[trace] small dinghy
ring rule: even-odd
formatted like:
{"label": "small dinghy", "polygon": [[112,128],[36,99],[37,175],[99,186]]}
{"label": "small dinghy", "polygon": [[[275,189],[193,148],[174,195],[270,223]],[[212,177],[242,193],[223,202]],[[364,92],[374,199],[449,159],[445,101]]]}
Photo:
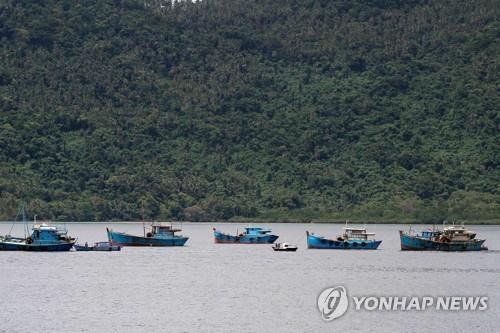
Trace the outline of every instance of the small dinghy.
{"label": "small dinghy", "polygon": [[293,252],[297,250],[298,248],[297,246],[291,245],[288,243],[275,243],[272,247],[274,251],[288,251]]}
{"label": "small dinghy", "polygon": [[119,251],[121,250],[121,246],[117,245],[113,245],[109,242],[97,242],[92,246],[88,246],[88,243],[85,243],[85,245],[75,244],[74,247],[76,251]]}

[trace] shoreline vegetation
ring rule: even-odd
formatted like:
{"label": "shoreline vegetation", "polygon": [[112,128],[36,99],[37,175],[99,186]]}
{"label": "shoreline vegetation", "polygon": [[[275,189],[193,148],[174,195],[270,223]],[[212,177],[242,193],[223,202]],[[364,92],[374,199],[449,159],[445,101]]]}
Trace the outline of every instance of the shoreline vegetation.
{"label": "shoreline vegetation", "polygon": [[[282,220],[240,219],[235,219],[233,220],[205,221],[155,221],[153,222],[165,223],[182,224],[186,223],[193,224],[204,224],[219,223],[230,224],[253,224],[251,225],[280,223],[289,224],[346,224],[346,221],[350,225],[390,224],[393,225],[434,225],[438,227],[443,225],[443,223],[426,223],[421,221],[413,220],[349,220],[338,220],[334,219],[330,220],[296,220],[286,219]],[[112,220],[110,221],[49,221],[53,224],[130,224],[151,223],[154,221],[128,221]],[[445,225],[450,225],[455,224],[459,225],[463,224],[468,225],[500,225],[500,219],[494,219],[490,220],[478,220],[464,221],[446,222]],[[19,221],[0,221],[1,224],[23,223]],[[38,221],[40,224],[46,221]],[[32,223],[32,221],[28,221],[28,223]]]}
{"label": "shoreline vegetation", "polygon": [[14,219],[21,200],[29,213],[42,219],[60,221],[152,220],[217,221],[359,221],[440,223],[445,221],[500,221],[500,123],[498,84],[500,61],[500,26],[498,1],[486,0],[287,0],[282,1],[206,0],[200,1],[132,0],[71,1],[67,0],[1,0],[0,11],[0,219]]}

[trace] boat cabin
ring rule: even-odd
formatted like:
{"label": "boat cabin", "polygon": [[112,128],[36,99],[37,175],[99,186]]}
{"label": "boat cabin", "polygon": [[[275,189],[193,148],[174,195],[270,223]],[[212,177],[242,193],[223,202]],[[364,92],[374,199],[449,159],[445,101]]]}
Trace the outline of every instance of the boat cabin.
{"label": "boat cabin", "polygon": [[45,223],[40,224],[35,224],[32,229],[32,233],[31,238],[32,241],[53,241],[66,240],[68,239],[67,234],[65,230],[58,229],[57,227],[49,225]]}
{"label": "boat cabin", "polygon": [[456,241],[467,241],[474,238],[476,235],[475,233],[468,230],[463,226],[450,226],[445,228],[444,228],[442,233],[444,237],[446,237],[451,240]]}
{"label": "boat cabin", "polygon": [[[178,232],[182,230],[180,229],[174,229],[172,225],[154,224],[152,226],[152,231],[150,236],[157,235],[174,235],[175,232]],[[149,235],[151,233],[148,233],[148,237]]]}
{"label": "boat cabin", "polygon": [[422,231],[420,237],[422,238],[429,239],[433,239],[439,236],[440,234],[440,232],[438,231],[432,231],[428,230],[426,231]]}
{"label": "boat cabin", "polygon": [[246,227],[245,230],[247,235],[264,235],[269,233],[272,231],[269,229],[265,229],[258,227]]}
{"label": "boat cabin", "polygon": [[351,239],[368,240],[369,238],[370,237],[375,236],[375,233],[368,233],[365,228],[354,228],[346,227],[345,226],[344,231],[343,239],[348,240],[346,239]]}

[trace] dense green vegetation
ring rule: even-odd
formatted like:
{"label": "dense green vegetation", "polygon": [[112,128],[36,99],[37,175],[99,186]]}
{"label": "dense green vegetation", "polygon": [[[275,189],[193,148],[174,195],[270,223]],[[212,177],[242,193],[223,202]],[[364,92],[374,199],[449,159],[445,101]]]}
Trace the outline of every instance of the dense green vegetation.
{"label": "dense green vegetation", "polygon": [[1,0],[0,9],[0,219],[12,219],[21,200],[28,202],[30,212],[45,218],[64,220],[132,220],[144,218],[192,220],[235,219],[300,220],[440,221],[447,220],[486,221],[500,218],[499,5],[495,0],[209,0],[171,4],[157,0]]}

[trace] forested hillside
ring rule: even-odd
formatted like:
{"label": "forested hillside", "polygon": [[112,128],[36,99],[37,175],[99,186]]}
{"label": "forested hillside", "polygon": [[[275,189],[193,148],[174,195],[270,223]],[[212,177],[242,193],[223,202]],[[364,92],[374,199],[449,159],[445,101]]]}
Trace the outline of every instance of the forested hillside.
{"label": "forested hillside", "polygon": [[494,0],[205,0],[197,3],[144,0],[0,0],[0,219],[12,219],[23,199],[32,215],[59,220],[127,220],[148,219],[203,220],[248,219],[277,220],[381,220],[436,222],[445,220],[486,221],[500,218],[500,132],[499,67],[500,5]]}

